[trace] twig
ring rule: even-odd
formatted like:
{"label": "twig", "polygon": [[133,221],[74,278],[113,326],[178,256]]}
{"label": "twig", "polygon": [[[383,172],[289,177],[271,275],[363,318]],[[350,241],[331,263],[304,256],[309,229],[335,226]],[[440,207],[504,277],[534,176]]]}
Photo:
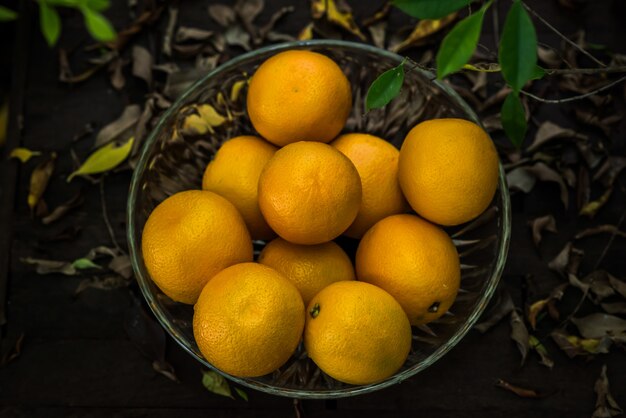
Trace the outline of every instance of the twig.
{"label": "twig", "polygon": [[605,256],[613,242],[617,234],[620,229],[622,224],[626,218],[626,208],[622,214],[616,226],[616,228],[611,234],[601,254],[598,258],[593,269],[597,270],[600,264],[603,260]]}
{"label": "twig", "polygon": [[[597,74],[626,73],[626,66],[610,66],[612,67],[592,68],[577,68],[555,69],[544,69],[547,75],[579,74],[593,75]],[[472,71],[483,72],[500,72],[501,70],[500,65],[496,63],[478,63],[474,65],[467,64],[463,69]]]}
{"label": "twig", "polygon": [[120,246],[115,236],[115,234],[109,219],[107,209],[105,196],[104,183],[105,176],[103,176],[100,181],[100,196],[102,212],[103,219],[107,228],[108,233],[110,237],[111,241],[117,250],[119,250],[123,255],[125,252]]}
{"label": "twig", "polygon": [[527,5],[526,3],[522,2],[524,8],[537,18],[541,22],[560,37],[580,52],[602,67],[606,67],[606,64],[596,58],[591,54],[584,49],[566,36],[548,22],[536,12]]}
{"label": "twig", "polygon": [[523,90],[519,91],[523,94],[535,100],[539,101],[543,103],[554,104],[560,104],[568,102],[580,100],[594,95],[608,89],[621,82],[626,80],[626,75],[604,86],[590,92],[580,95],[566,98],[558,99],[548,99],[542,98],[531,93]]}

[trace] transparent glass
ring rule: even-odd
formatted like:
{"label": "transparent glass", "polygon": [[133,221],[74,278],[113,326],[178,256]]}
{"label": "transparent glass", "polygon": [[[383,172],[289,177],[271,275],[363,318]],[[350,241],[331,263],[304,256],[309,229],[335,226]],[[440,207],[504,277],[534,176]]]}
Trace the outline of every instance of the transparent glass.
{"label": "transparent glass", "polygon": [[[200,353],[193,337],[192,326],[193,307],[173,302],[156,287],[146,270],[141,251],[141,233],[148,216],[156,205],[170,195],[182,190],[200,188],[203,171],[222,142],[234,136],[255,133],[245,113],[246,85],[237,98],[231,97],[232,84],[245,79],[265,60],[276,53],[292,49],[311,50],[326,54],[341,66],[351,83],[354,105],[344,132],[366,132],[384,138],[399,148],[408,130],[421,121],[434,118],[457,117],[480,123],[475,113],[449,86],[436,80],[432,73],[416,68],[408,72],[400,95],[384,108],[364,113],[364,101],[368,86],[380,73],[402,62],[402,56],[369,45],[333,40],[316,40],[273,45],[240,56],[222,65],[202,78],[186,91],[162,117],[144,145],[132,179],[127,209],[128,223],[128,238],[133,268],[143,295],[161,324],[180,346],[206,367],[216,370]],[[456,345],[471,328],[484,310],[497,285],[505,263],[510,235],[510,203],[504,173],[500,167],[498,190],[486,213],[470,224],[448,229],[461,255],[462,271],[461,291],[449,312],[437,321],[421,328],[414,327],[412,350],[405,364],[397,373],[385,380],[374,384],[358,386],[341,383],[326,375],[309,359],[301,346],[285,365],[272,374],[257,378],[238,378],[223,373],[227,378],[244,386],[277,395],[302,398],[338,398],[371,392],[401,382],[430,366]],[[223,115],[231,115],[231,120],[204,136],[187,136],[181,133],[181,126],[189,104],[208,103]],[[256,254],[265,243],[255,241]]]}

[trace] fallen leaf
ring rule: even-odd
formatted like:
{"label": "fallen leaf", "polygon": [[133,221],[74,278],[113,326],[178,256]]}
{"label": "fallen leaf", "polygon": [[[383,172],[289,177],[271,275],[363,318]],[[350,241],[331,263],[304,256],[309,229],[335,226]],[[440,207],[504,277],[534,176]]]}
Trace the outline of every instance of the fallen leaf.
{"label": "fallen leaf", "polygon": [[107,277],[95,277],[82,280],[79,284],[74,292],[74,296],[77,296],[86,290],[91,288],[95,289],[104,290],[112,290],[127,287],[129,284],[129,282],[123,278],[119,276],[109,276]]}
{"label": "fallen leaf", "polygon": [[598,199],[590,202],[583,206],[579,213],[579,215],[587,216],[591,219],[597,214],[598,210],[602,208],[607,202],[612,194],[613,188],[611,187],[606,190]]}
{"label": "fallen leaf", "polygon": [[363,25],[368,27],[385,19],[388,15],[392,5],[392,1],[386,1],[373,15],[363,20]]}
{"label": "fallen leaf", "polygon": [[54,170],[57,154],[53,151],[48,158],[35,167],[31,174],[29,189],[27,200],[28,205],[32,213],[39,203],[46,189],[51,176]]}
{"label": "fallen leaf", "polygon": [[139,45],[134,45],[132,51],[132,72],[133,76],[137,77],[144,80],[147,84],[149,88],[152,84],[152,68],[154,61],[151,53],[145,48]]}
{"label": "fallen leaf", "polygon": [[538,46],[537,50],[537,54],[539,59],[550,68],[556,68],[560,67],[563,61],[558,52],[554,49],[541,46]]}
{"label": "fallen leaf", "polygon": [[509,188],[513,190],[517,190],[521,191],[525,193],[529,193],[534,187],[536,183],[536,178],[533,174],[528,172],[526,167],[518,167],[507,173],[506,177]]}
{"label": "fallen leaf", "polygon": [[583,258],[584,258],[584,251],[578,248],[572,247],[568,263],[566,266],[565,271],[568,274],[574,274],[574,275],[578,274],[578,271]]}
{"label": "fallen leaf", "polygon": [[594,169],[602,162],[605,157],[606,151],[600,146],[598,146],[596,142],[577,141],[575,144],[580,154],[583,158],[590,169]]}
{"label": "fallen leaf", "polygon": [[107,43],[99,43],[90,48],[99,48],[105,45],[115,51],[121,51],[134,37],[140,33],[147,27],[153,25],[158,22],[164,9],[164,6],[156,6],[148,7],[132,22],[126,27],[119,31],[118,31],[116,39]]}
{"label": "fallen leaf", "polygon": [[2,368],[19,357],[21,353],[25,335],[23,332],[17,338],[14,345],[9,351],[4,354],[0,360],[0,368]]}
{"label": "fallen leaf", "polygon": [[529,342],[530,348],[537,352],[540,357],[540,364],[544,365],[550,369],[554,366],[554,362],[550,357],[546,348],[534,335],[529,335]]}
{"label": "fallen leaf", "polygon": [[535,218],[527,223],[531,226],[533,241],[536,247],[538,247],[541,241],[542,237],[542,233],[544,230],[549,232],[558,233],[555,220],[553,215],[546,215],[541,217]]}
{"label": "fallen leaf", "polygon": [[598,115],[593,113],[594,112],[584,110],[576,107],[575,112],[576,116],[579,121],[585,124],[599,128],[607,137],[611,137],[611,125],[612,125],[622,120],[622,115],[615,115],[604,118],[602,118]]}
{"label": "fallen leaf", "polygon": [[555,302],[561,300],[564,294],[564,290],[568,285],[567,283],[563,283],[554,288],[551,292],[548,298],[539,300],[531,304],[528,310],[528,314],[527,316],[532,329],[534,330],[536,328],[537,318],[538,314],[543,311],[545,307],[549,307],[550,304]]}
{"label": "fallen leaf", "polygon": [[251,50],[250,40],[251,40],[250,34],[244,30],[241,26],[237,25],[228,27],[223,34],[224,39],[226,43],[231,46],[239,46],[247,51]]}
{"label": "fallen leaf", "polygon": [[343,2],[340,3],[340,7],[338,7],[337,0],[312,0],[311,5],[311,14],[314,19],[318,19],[325,17],[330,22],[346,30],[356,36],[362,41],[366,41],[365,37],[355,22],[348,5]]}
{"label": "fallen leaf", "polygon": [[592,294],[596,296],[595,304],[602,300],[615,294],[615,292],[609,281],[609,274],[605,271],[601,270],[597,270],[592,272],[583,278],[582,282],[589,284]]}
{"label": "fallen leaf", "polygon": [[621,302],[615,302],[601,303],[600,305],[604,311],[610,314],[626,314],[626,302],[619,301]]}
{"label": "fallen leaf", "polygon": [[67,201],[63,203],[58,206],[48,215],[42,218],[42,222],[44,225],[48,225],[60,219],[73,209],[76,208],[84,203],[84,199],[80,191]]}
{"label": "fallen leaf", "polygon": [[573,336],[566,334],[564,330],[557,329],[553,331],[550,335],[553,340],[559,347],[570,359],[579,356],[588,356],[590,353],[584,349],[582,347],[578,340],[578,337]]}
{"label": "fallen leaf", "polygon": [[196,81],[205,75],[207,71],[196,68],[190,68],[185,70],[177,71],[170,73],[167,78],[163,93],[167,97],[173,99],[177,98],[180,94],[186,90]]}
{"label": "fallen leaf", "polygon": [[515,341],[519,351],[522,357],[521,364],[523,364],[525,360],[529,350],[529,335],[526,327],[522,319],[515,309],[510,313],[510,322],[511,330],[510,337]]}
{"label": "fallen leaf", "polygon": [[202,135],[208,132],[214,132],[213,128],[220,126],[226,122],[227,118],[218,113],[213,106],[206,104],[201,105],[196,105],[190,108],[195,112],[187,116],[184,120],[182,128],[184,133],[195,135]]}
{"label": "fallen leaf", "polygon": [[565,271],[570,259],[570,253],[572,249],[572,243],[568,242],[557,255],[557,256],[548,263],[548,268],[564,276],[565,276]]}
{"label": "fallen leaf", "polygon": [[498,379],[495,384],[498,387],[502,388],[511,392],[515,394],[520,397],[527,398],[540,398],[546,395],[541,395],[533,389],[529,389],[510,384],[502,379]]}
{"label": "fallen leaf", "polygon": [[623,281],[618,279],[610,274],[608,276],[609,282],[615,291],[621,295],[622,297],[626,298],[626,283]]}
{"label": "fallen leaf", "polygon": [[132,148],[134,138],[132,137],[122,145],[112,142],[100,148],[90,155],[80,167],[68,177],[67,181],[70,182],[75,176],[79,176],[97,174],[106,172],[116,167],[124,161],[128,156]]}
{"label": "fallen leaf", "polygon": [[113,257],[108,266],[108,268],[121,276],[125,279],[130,279],[133,274],[132,265],[129,256],[125,254],[121,254]]}
{"label": "fallen leaf", "polygon": [[616,156],[609,156],[605,162],[596,172],[593,177],[594,181],[602,179],[601,180],[604,186],[608,188],[612,187],[614,182],[617,177],[626,166],[626,157]]}
{"label": "fallen leaf", "polygon": [[377,23],[367,27],[372,38],[373,44],[380,48],[385,49],[385,42],[387,22],[382,21],[382,22]]}
{"label": "fallen leaf", "polygon": [[129,138],[132,131],[141,115],[141,109],[139,105],[133,104],[125,107],[121,115],[115,120],[104,126],[97,134],[94,147],[98,148],[114,140],[125,140]]}
{"label": "fallen leaf", "polygon": [[484,333],[490,329],[495,325],[500,322],[503,318],[511,313],[515,308],[514,304],[510,295],[508,292],[504,292],[500,298],[496,306],[490,311],[485,313],[483,316],[487,316],[487,319],[482,321],[474,326],[474,329],[482,333]]}
{"label": "fallen leaf", "polygon": [[302,29],[300,31],[297,37],[298,40],[309,40],[313,38],[313,31],[314,25],[311,21]]}
{"label": "fallen leaf", "polygon": [[595,235],[603,233],[608,233],[616,235],[621,237],[626,238],[626,232],[619,230],[615,225],[605,224],[606,225],[601,225],[594,227],[588,228],[577,234],[574,238],[577,239],[581,239],[586,237]]}
{"label": "fallen leaf", "polygon": [[624,411],[620,407],[610,392],[609,381],[607,375],[607,366],[603,364],[600,376],[595,382],[594,389],[597,395],[595,406],[595,410],[591,418],[604,418],[622,415]]}
{"label": "fallen leaf", "polygon": [[238,101],[240,93],[243,87],[247,85],[248,81],[247,78],[246,80],[241,80],[237,81],[232,85],[230,95],[230,101],[234,103]]}
{"label": "fallen leaf", "polygon": [[215,394],[222,396],[228,397],[234,399],[229,385],[227,380],[223,376],[216,372],[211,370],[202,370],[202,383],[205,388],[209,391]]}
{"label": "fallen leaf", "polygon": [[291,13],[296,9],[292,6],[286,6],[279,9],[273,13],[268,22],[259,28],[257,37],[255,40],[255,44],[259,44],[266,38],[270,41],[277,41],[277,35],[284,38],[288,37],[291,38],[291,41],[296,40],[290,35],[282,34],[278,34],[272,31],[277,22],[284,17],[287,13]]}
{"label": "fallen leaf", "polygon": [[220,25],[223,27],[227,27],[234,23],[236,19],[236,15],[234,10],[230,7],[225,5],[219,4],[211,4],[208,8],[208,12],[210,17]]}
{"label": "fallen leaf", "polygon": [[123,68],[127,62],[119,57],[117,57],[110,62],[107,68],[109,73],[109,79],[112,87],[119,91],[123,89],[125,85],[126,80],[123,72]]}
{"label": "fallen leaf", "polygon": [[202,42],[207,40],[213,36],[213,31],[197,28],[196,28],[182,26],[178,28],[175,37],[175,41],[177,42],[198,41]]}
{"label": "fallen leaf", "polygon": [[582,318],[572,318],[571,320],[577,327],[581,335],[585,338],[601,338],[606,335],[613,336],[618,336],[622,337],[626,336],[626,320],[620,318],[616,316],[600,313],[594,313]]}
{"label": "fallen leaf", "polygon": [[390,47],[391,51],[396,53],[410,47],[423,45],[426,43],[426,39],[431,35],[440,31],[455,21],[457,16],[456,12],[442,18],[434,20],[428,19],[423,19],[419,21],[413,30],[406,39]]}
{"label": "fallen leaf", "polygon": [[169,379],[177,383],[180,382],[175,373],[175,370],[171,364],[167,362],[155,361],[152,364],[153,370],[163,375]]}
{"label": "fallen leaf", "polygon": [[196,68],[200,69],[207,72],[217,67],[218,62],[220,58],[219,54],[214,55],[205,57],[200,54],[196,56],[196,65],[195,63]]}
{"label": "fallen leaf", "polygon": [[33,151],[27,148],[17,147],[19,148],[14,148],[9,155],[10,158],[14,158],[18,159],[23,163],[25,163],[35,156],[40,156],[41,152],[37,151]]}
{"label": "fallen leaf", "polygon": [[538,180],[542,181],[546,181],[553,182],[557,183],[560,189],[560,196],[565,208],[568,209],[569,196],[568,192],[567,187],[564,182],[562,176],[551,168],[542,162],[539,162],[530,167],[525,167],[526,171],[534,175]]}
{"label": "fallen leaf", "polygon": [[564,128],[550,121],[544,121],[539,127],[535,136],[533,143],[525,150],[530,153],[542,146],[556,139],[574,139],[586,140],[587,136],[581,134],[571,129]]}
{"label": "fallen leaf", "polygon": [[25,258],[20,258],[20,261],[23,263],[36,266],[36,270],[35,270],[37,274],[45,274],[60,273],[66,275],[77,275],[77,270],[72,264],[72,262],[41,259],[37,259],[29,257]]}
{"label": "fallen leaf", "polygon": [[576,193],[577,203],[577,207],[579,211],[586,205],[589,203],[590,196],[591,192],[591,188],[588,169],[584,164],[580,164],[577,178],[578,182]]}

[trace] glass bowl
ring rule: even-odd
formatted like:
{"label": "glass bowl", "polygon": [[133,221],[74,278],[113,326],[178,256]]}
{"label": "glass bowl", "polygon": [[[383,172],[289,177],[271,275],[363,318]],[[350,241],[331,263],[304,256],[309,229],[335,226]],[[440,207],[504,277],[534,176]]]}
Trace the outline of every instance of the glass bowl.
{"label": "glass bowl", "polygon": [[[183,190],[200,188],[203,171],[223,141],[238,135],[256,133],[245,113],[246,79],[267,58],[285,50],[300,49],[320,52],[330,57],[341,66],[351,83],[354,104],[344,132],[365,132],[384,138],[398,148],[411,127],[423,120],[445,117],[459,117],[481,124],[475,113],[449,86],[436,80],[433,74],[418,68],[408,70],[400,95],[384,108],[364,113],[364,101],[368,86],[380,73],[399,64],[403,58],[397,54],[364,44],[332,40],[315,40],[274,45],[241,55],[212,71],[189,88],[162,117],[144,145],[132,179],[127,209],[129,246],[134,271],[144,297],[161,324],[180,346],[207,368],[217,369],[204,359],[194,340],[192,326],[193,307],[174,302],[162,293],[152,281],[145,267],[141,250],[141,233],[148,216],[157,204],[170,195]],[[321,372],[307,356],[301,345],[288,362],[272,374],[257,378],[238,378],[223,373],[227,378],[244,386],[277,395],[301,398],[337,398],[375,391],[405,380],[431,365],[457,344],[470,329],[484,310],[497,285],[505,263],[510,235],[510,204],[504,173],[500,166],[498,189],[487,211],[472,223],[446,229],[453,238],[461,257],[462,270],[461,289],[454,304],[446,315],[424,327],[413,327],[413,342],[411,352],[403,367],[394,375],[379,383],[357,386],[338,382]],[[204,135],[188,135],[184,133],[184,119],[193,104],[209,104],[229,120]],[[356,245],[346,240],[339,243],[350,253]],[[243,88],[237,96],[231,95],[235,83]],[[255,241],[255,255],[263,248],[264,242]]]}

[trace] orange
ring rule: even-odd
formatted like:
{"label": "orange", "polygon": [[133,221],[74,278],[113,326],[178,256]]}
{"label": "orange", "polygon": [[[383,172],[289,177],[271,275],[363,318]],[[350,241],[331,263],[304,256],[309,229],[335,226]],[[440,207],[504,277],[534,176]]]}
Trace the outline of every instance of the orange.
{"label": "orange", "polygon": [[387,216],[404,212],[408,207],[401,190],[397,179],[399,150],[383,139],[372,135],[360,133],[343,134],[330,144],[350,159],[355,166],[361,178],[362,190],[362,203],[356,218],[353,223],[344,234],[350,237],[359,239],[372,226],[378,221]]}
{"label": "orange", "polygon": [[304,338],[305,347],[309,356],[325,373],[338,380],[350,384],[361,385],[373,383],[383,380],[394,374],[404,364],[411,346],[411,329],[408,319],[398,302],[384,290],[367,283],[355,281],[340,281],[332,284],[321,291],[312,299],[307,308]]}
{"label": "orange", "polygon": [[275,370],[284,364],[295,350],[301,339],[305,320],[304,304],[296,287],[283,276],[271,268],[255,263],[243,263],[226,268],[215,276],[204,288],[194,308],[193,329],[195,339],[201,352],[208,361],[222,371],[238,377],[253,377],[265,375]]}
{"label": "orange", "polygon": [[458,119],[434,119],[420,123],[409,132],[401,148],[399,163],[399,181],[403,192],[412,208],[421,216],[433,222],[446,226],[457,225],[474,219],[486,209],[494,196],[498,180],[499,163],[497,152],[489,136],[481,127],[470,121]]}
{"label": "orange", "polygon": [[286,240],[294,243],[311,245],[330,241],[345,231],[355,219],[361,203],[361,183],[357,170],[347,157],[329,145],[317,142],[297,142],[286,146],[279,150],[264,168],[259,180],[259,206],[267,222],[276,233]]}
{"label": "orange", "polygon": [[159,204],[151,213],[144,227],[142,238],[142,252],[146,267],[153,281],[165,294],[175,301],[190,304],[194,304],[206,283],[219,271],[233,264],[252,260],[253,254],[251,240],[243,220],[235,207],[223,197],[208,191],[189,190],[174,194]]}
{"label": "orange", "polygon": [[212,191],[228,199],[240,212],[246,224],[253,239],[271,239],[275,235],[265,221],[258,206],[258,179],[263,168],[276,151],[276,147],[257,137],[251,136],[239,136],[226,141],[219,149],[214,158],[208,165],[204,173],[202,184],[202,189]]}
{"label": "orange", "polygon": [[460,285],[460,261],[455,247],[450,237],[440,228],[414,215],[403,214],[388,217],[378,222],[365,234],[358,247],[356,258],[356,270],[358,280],[371,283],[387,291],[398,301],[405,311],[412,325],[424,324],[433,321],[445,313],[453,303]]}
{"label": "orange", "polygon": [[312,141],[329,142],[342,130],[351,110],[352,98],[350,83],[338,65],[331,59],[324,55],[310,51],[292,50],[277,54],[263,62],[251,78],[247,96],[247,108],[250,119],[255,129],[267,140],[279,146],[283,146],[296,141]]}
{"label": "orange", "polygon": [[335,242],[330,242],[314,245],[300,245],[290,243],[278,237],[266,245],[259,256],[258,262],[275,269],[296,285],[306,305],[315,294],[330,284],[338,281],[355,279],[354,269],[348,256]]}

